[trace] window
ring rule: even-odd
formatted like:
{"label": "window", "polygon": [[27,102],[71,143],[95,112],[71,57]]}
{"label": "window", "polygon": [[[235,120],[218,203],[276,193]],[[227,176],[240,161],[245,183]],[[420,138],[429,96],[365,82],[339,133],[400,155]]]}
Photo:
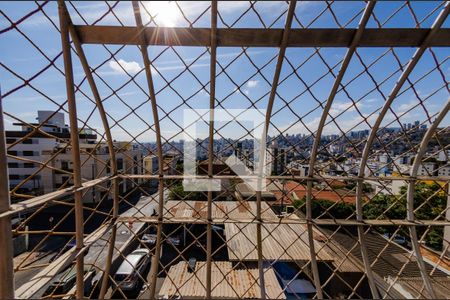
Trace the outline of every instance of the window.
{"label": "window", "polygon": [[34,168],[35,166],[35,164],[33,163],[24,163],[24,168]]}
{"label": "window", "polygon": [[20,179],[20,175],[16,174],[10,174],[9,177],[10,180],[19,180]]}
{"label": "window", "polygon": [[17,140],[13,138],[7,138],[6,141],[7,144],[11,144],[15,142]]}
{"label": "window", "polygon": [[7,151],[7,154],[10,155],[17,156],[18,154],[18,152],[16,151]]}
{"label": "window", "polygon": [[61,179],[61,183],[63,184],[67,184],[65,183],[69,184],[70,182],[69,181],[69,177],[67,176],[62,176]]}
{"label": "window", "polygon": [[69,165],[68,161],[61,161],[61,169],[63,170],[67,170],[65,171],[69,170]]}
{"label": "window", "polygon": [[24,144],[33,144],[33,140],[31,139],[26,139],[21,142]]}
{"label": "window", "polygon": [[8,163],[8,168],[18,168],[19,166],[19,164],[15,162],[13,163]]}
{"label": "window", "polygon": [[122,158],[118,158],[117,161],[117,169],[119,170],[123,170],[123,160]]}
{"label": "window", "polygon": [[23,151],[23,156],[34,156],[34,151]]}

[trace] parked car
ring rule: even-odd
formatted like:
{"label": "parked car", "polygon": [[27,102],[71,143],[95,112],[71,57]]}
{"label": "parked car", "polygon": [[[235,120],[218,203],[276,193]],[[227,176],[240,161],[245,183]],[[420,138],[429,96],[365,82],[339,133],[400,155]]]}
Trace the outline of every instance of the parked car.
{"label": "parked car", "polygon": [[[400,245],[405,246],[408,244],[406,237],[399,235],[395,235],[392,239],[392,241]],[[383,234],[383,236],[387,239],[391,239],[392,235],[393,234],[387,233]]]}
{"label": "parked car", "polygon": [[166,242],[171,245],[175,246],[179,246],[181,244],[181,240],[180,236],[169,236],[171,237],[167,237]]}
{"label": "parked car", "polygon": [[123,291],[132,291],[136,289],[140,281],[140,277],[145,277],[145,271],[150,264],[150,249],[140,248],[135,250],[127,256],[119,267],[114,276],[114,283],[117,287]]}
{"label": "parked car", "polygon": [[[76,282],[76,266],[74,265],[68,269],[58,274],[45,291],[43,295],[44,297],[55,298],[62,298],[66,294],[75,286]],[[84,294],[86,297],[89,296],[93,286],[93,279],[96,275],[96,271],[91,265],[86,265],[84,271]]]}
{"label": "parked car", "polygon": [[297,299],[312,299],[317,291],[311,281],[306,278],[302,278],[302,275],[299,274],[299,268],[284,262],[276,262],[273,266],[276,271],[276,275],[279,283],[288,298]]}
{"label": "parked car", "polygon": [[[155,234],[144,234],[141,239],[142,244],[143,243],[149,248],[153,247],[156,243],[157,239],[157,235]],[[179,246],[181,243],[181,238],[178,236],[175,236],[171,237],[167,237],[165,241],[167,242],[165,243],[175,246]]]}
{"label": "parked car", "polygon": [[147,246],[149,248],[153,247],[156,243],[157,239],[157,235],[155,234],[144,234],[141,239],[141,242]]}

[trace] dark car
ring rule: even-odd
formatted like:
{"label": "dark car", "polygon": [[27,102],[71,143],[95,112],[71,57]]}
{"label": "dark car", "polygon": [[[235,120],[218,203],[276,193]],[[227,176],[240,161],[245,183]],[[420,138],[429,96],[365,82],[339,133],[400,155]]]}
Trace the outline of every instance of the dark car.
{"label": "dark car", "polygon": [[[62,298],[75,286],[76,282],[76,266],[74,265],[68,269],[58,274],[46,290],[43,295],[43,297],[52,298]],[[96,270],[92,266],[86,265],[84,271],[84,295],[89,296],[93,285],[92,281],[96,274]]]}

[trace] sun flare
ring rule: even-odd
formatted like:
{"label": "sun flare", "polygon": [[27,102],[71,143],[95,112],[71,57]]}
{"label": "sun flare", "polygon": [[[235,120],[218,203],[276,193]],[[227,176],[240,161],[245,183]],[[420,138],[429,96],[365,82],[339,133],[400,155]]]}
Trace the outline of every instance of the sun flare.
{"label": "sun flare", "polygon": [[181,17],[181,14],[175,2],[173,1],[152,1],[150,2],[146,2],[145,5],[149,13],[153,16],[155,21],[157,25],[161,26],[172,27],[176,26]]}

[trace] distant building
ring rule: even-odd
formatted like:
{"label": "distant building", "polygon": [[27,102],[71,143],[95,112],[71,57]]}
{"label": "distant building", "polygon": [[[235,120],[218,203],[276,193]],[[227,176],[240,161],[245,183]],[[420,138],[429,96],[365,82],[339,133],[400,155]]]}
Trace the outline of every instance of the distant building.
{"label": "distant building", "polygon": [[[8,155],[13,156],[8,158],[8,165],[10,189],[16,188],[16,193],[29,194],[33,194],[38,195],[44,193],[44,187],[47,182],[43,182],[42,173],[38,169],[46,163],[46,158],[41,155],[45,152],[51,152],[61,142],[68,142],[70,139],[70,132],[64,120],[64,114],[50,111],[38,111],[37,123],[14,123],[13,125],[22,127],[20,130],[10,130],[5,132],[8,151]],[[80,142],[89,143],[95,143],[97,136],[88,130],[84,130],[79,134]],[[40,126],[38,131],[32,132],[34,127]],[[29,134],[28,138],[22,139]]]}
{"label": "distant building", "polygon": [[279,148],[277,141],[273,141],[271,145],[266,150],[266,169],[268,176],[269,174],[278,175],[286,173],[287,155],[287,151],[283,148]]}
{"label": "distant building", "polygon": [[[44,193],[48,193],[60,188],[71,186],[73,183],[70,172],[73,172],[72,152],[72,148],[61,143],[55,146],[55,148],[49,151],[43,151],[41,156],[44,161],[50,161],[51,165],[54,169],[46,168],[41,172],[42,176]],[[99,145],[91,143],[87,144],[80,144],[81,174],[82,180],[87,181],[106,176],[112,176],[111,172],[109,150],[106,142]],[[134,150],[129,143],[123,142],[115,142],[114,147],[116,149],[116,164],[119,173],[135,175],[142,174],[142,152],[139,150]],[[109,182],[102,186],[98,185],[83,195],[83,203],[97,203],[103,199],[108,192]],[[124,194],[141,181],[136,179],[131,180],[125,179],[119,181],[119,193]],[[55,154],[57,159],[51,159]]]}
{"label": "distant building", "polygon": [[[255,190],[246,183],[237,183],[235,189],[235,194],[236,198],[240,201],[256,201],[257,199],[256,193]],[[275,195],[270,190],[270,183],[268,187],[264,187],[270,191],[262,191],[261,194],[261,200],[264,201],[276,201],[277,199]]]}
{"label": "distant building", "polygon": [[387,164],[391,160],[389,155],[387,153],[383,153],[378,156],[378,161],[381,163]]}
{"label": "distant building", "polygon": [[[72,175],[73,167],[69,127],[65,125],[64,114],[50,111],[38,111],[38,123],[32,124],[19,123],[13,124],[22,127],[20,131],[6,131],[7,146],[12,145],[32,131],[34,126],[40,126],[41,132],[33,132],[30,137],[13,146],[8,150],[8,154],[16,157],[8,157],[8,162],[10,189],[17,188],[17,193],[37,195],[51,192],[64,187],[70,187],[73,183]],[[88,130],[83,130],[79,135],[80,143],[81,175],[83,182],[105,176],[111,175],[109,150],[106,143],[96,144],[97,136]],[[115,142],[117,165],[119,172],[130,174],[141,174],[142,151],[133,149],[130,143],[122,142]],[[107,186],[96,186],[83,195],[83,201],[87,203],[98,202],[107,192]],[[120,180],[119,192],[123,193],[130,189],[138,181]]]}
{"label": "distant building", "polygon": [[293,161],[292,163],[291,161],[287,167],[287,168],[290,174],[297,176],[304,177],[306,177],[308,174],[309,170],[309,166],[308,164],[304,164],[299,161]]}
{"label": "distant building", "polygon": [[442,150],[440,151],[436,154],[437,158],[437,160],[441,162],[445,162],[450,161],[450,150]]}
{"label": "distant building", "polygon": [[421,176],[437,176],[438,174],[438,164],[437,164],[434,162],[422,162],[419,166],[418,171],[418,175]]}

